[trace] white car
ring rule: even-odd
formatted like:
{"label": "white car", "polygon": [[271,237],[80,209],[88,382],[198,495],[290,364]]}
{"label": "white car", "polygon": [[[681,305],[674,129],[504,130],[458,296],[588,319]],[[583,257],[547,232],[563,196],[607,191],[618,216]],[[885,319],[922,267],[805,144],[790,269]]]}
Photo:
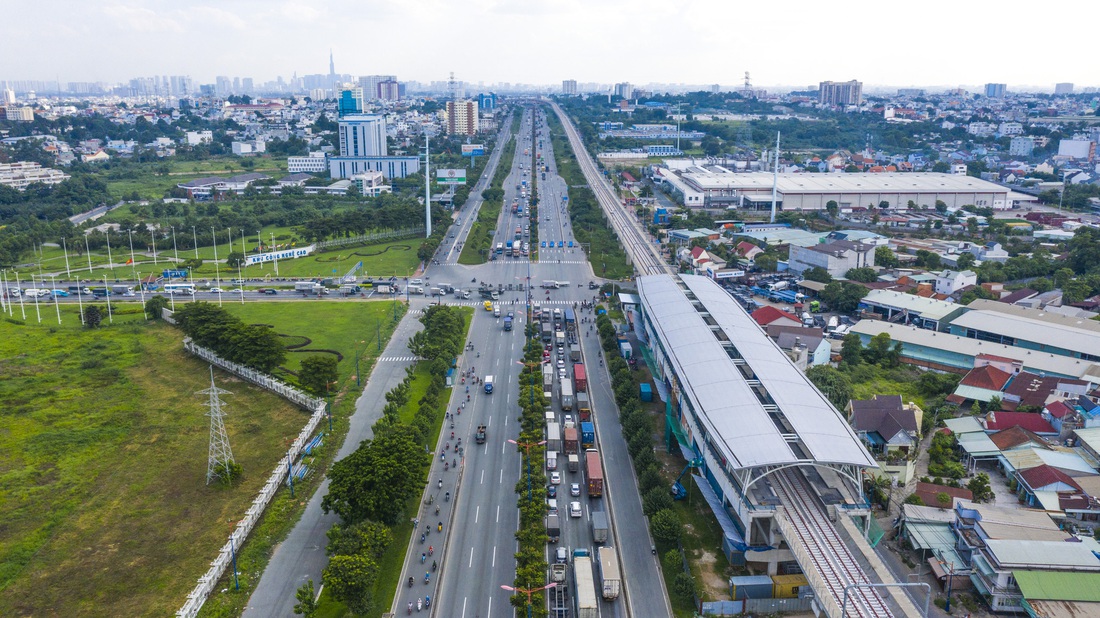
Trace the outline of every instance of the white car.
{"label": "white car", "polygon": [[557,366],[560,370],[565,368],[565,364],[563,359],[559,354],[559,357],[557,361]]}
{"label": "white car", "polygon": [[570,517],[575,518],[579,518],[582,516],[582,512],[581,503],[578,501],[570,502],[569,511]]}
{"label": "white car", "polygon": [[580,497],[581,493],[580,483],[572,483],[570,486],[570,495],[574,497]]}
{"label": "white car", "polygon": [[212,293],[223,293],[225,292],[222,288],[218,287],[213,287],[208,290]]}
{"label": "white car", "polygon": [[560,472],[551,472],[550,479],[550,483],[554,485],[559,485],[561,482],[561,476]]}
{"label": "white car", "polygon": [[553,515],[558,515],[557,499],[547,499],[548,509],[548,514]]}
{"label": "white car", "polygon": [[411,285],[423,285],[423,280],[419,278],[414,278],[409,281],[410,286]]}

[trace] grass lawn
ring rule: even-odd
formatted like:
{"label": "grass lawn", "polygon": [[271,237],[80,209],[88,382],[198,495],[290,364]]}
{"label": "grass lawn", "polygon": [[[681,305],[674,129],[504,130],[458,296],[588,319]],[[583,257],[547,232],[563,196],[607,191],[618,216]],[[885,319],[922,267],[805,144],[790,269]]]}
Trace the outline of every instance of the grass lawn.
{"label": "grass lawn", "polygon": [[925,399],[919,390],[915,381],[904,382],[892,380],[886,377],[878,376],[868,381],[858,382],[853,379],[853,399],[869,399],[876,394],[901,395],[904,401],[913,402],[923,408]]}
{"label": "grass lawn", "polygon": [[137,313],[96,331],[82,330],[71,312],[60,327],[46,320],[40,327],[33,318],[24,326],[0,321],[0,397],[5,402],[0,440],[0,520],[0,615],[99,615],[162,616],[174,613],[255,495],[284,447],[283,437],[298,433],[307,414],[273,395],[216,371],[217,384],[228,391],[226,425],[236,460],[244,467],[244,479],[236,488],[228,489],[205,485],[208,427],[204,397],[195,393],[209,386],[208,366],[182,351],[180,331],[160,323],[145,323]]}

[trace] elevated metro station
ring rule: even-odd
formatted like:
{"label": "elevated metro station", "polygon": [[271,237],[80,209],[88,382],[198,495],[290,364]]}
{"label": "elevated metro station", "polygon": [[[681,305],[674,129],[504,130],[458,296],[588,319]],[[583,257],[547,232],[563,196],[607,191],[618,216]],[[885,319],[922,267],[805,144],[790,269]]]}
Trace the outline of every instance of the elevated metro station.
{"label": "elevated metro station", "polygon": [[723,552],[732,564],[746,564],[769,575],[802,571],[813,588],[817,606],[828,616],[886,616],[911,614],[911,604],[904,598],[904,608],[887,601],[876,586],[890,577],[865,573],[857,550],[852,550],[833,524],[841,518],[866,526],[871,513],[862,491],[863,471],[878,466],[840,413],[729,295],[708,277],[656,275],[639,277],[636,327],[666,406],[666,436],[670,451],[680,450],[692,472],[690,477],[705,497],[724,531]]}

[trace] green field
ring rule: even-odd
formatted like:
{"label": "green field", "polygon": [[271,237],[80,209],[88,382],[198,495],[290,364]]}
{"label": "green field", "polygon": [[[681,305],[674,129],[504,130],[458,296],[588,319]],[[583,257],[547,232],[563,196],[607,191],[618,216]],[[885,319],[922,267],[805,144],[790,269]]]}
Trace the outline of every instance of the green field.
{"label": "green field", "polygon": [[[231,489],[205,486],[209,423],[203,397],[195,393],[209,386],[208,366],[183,351],[179,331],[165,324],[145,322],[137,305],[116,306],[115,324],[92,331],[81,329],[74,307],[63,307],[61,327],[51,306],[39,326],[31,310],[26,325],[0,320],[0,393],[5,404],[0,435],[0,519],[0,615],[95,615],[162,616],[176,612],[286,448],[286,438],[298,434],[308,415],[278,397],[216,371],[217,386],[228,389],[226,425],[235,457],[245,472],[241,484]],[[271,323],[293,343],[311,340],[305,349],[330,349],[345,358],[339,365],[342,386],[354,387],[356,347],[364,377],[376,357],[379,331],[383,346],[394,328],[390,303],[255,303],[232,309],[248,322]],[[257,531],[242,550],[242,573],[250,545],[271,540]],[[287,367],[293,371],[302,355],[289,353]],[[271,509],[292,507],[280,496]],[[246,572],[241,585],[251,582]]]}
{"label": "green field", "polygon": [[[105,172],[107,186],[113,195],[128,196],[135,191],[144,199],[162,199],[166,192],[180,183],[207,176],[229,176],[252,172],[264,173],[276,179],[286,175],[287,165],[285,158],[276,159],[265,157],[257,157],[247,159],[227,156],[200,161],[169,160],[165,162],[159,162],[129,166],[119,169],[110,169]],[[245,161],[251,161],[252,169],[246,168],[241,164]],[[168,174],[164,175],[161,171],[166,166]]]}

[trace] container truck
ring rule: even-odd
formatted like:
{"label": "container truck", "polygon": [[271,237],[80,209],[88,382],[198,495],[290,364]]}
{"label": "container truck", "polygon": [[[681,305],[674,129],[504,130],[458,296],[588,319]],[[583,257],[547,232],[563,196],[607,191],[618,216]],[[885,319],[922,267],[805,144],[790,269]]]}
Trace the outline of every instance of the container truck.
{"label": "container truck", "polygon": [[494,384],[492,375],[486,375],[484,381],[484,392],[487,394],[491,394],[493,391],[493,386]]}
{"label": "container truck", "polygon": [[603,598],[607,600],[613,600],[619,597],[621,589],[621,579],[616,551],[614,547],[601,547],[597,549],[597,555],[601,580]]}
{"label": "container truck", "polygon": [[517,240],[512,243],[512,257],[520,257],[522,249],[522,244],[520,240]]}
{"label": "container truck", "polygon": [[549,543],[557,543],[560,538],[560,530],[559,515],[548,515],[545,521],[547,534]]}
{"label": "container truck", "polygon": [[546,451],[561,451],[561,429],[559,424],[555,421],[546,424]]}
{"label": "container truck", "polygon": [[577,393],[575,399],[581,422],[590,420],[591,412],[589,398],[587,393],[581,392],[583,393]]}
{"label": "container truck", "polygon": [[592,529],[592,533],[594,542],[601,545],[606,543],[609,537],[609,520],[605,511],[591,511]]}
{"label": "container truck", "polygon": [[576,618],[599,618],[599,613],[594,582],[594,574],[591,557],[586,549],[576,549],[573,555],[574,580],[576,588],[575,600],[576,604]]}
{"label": "container truck", "polygon": [[550,391],[552,387],[554,376],[553,368],[549,365],[543,365],[543,385],[544,391]]}
{"label": "container truck", "polygon": [[555,334],[555,344],[556,348],[560,350],[564,350],[566,343],[565,334],[561,331],[557,331]]}
{"label": "container truck", "polygon": [[564,312],[564,318],[565,322],[566,330],[571,331],[575,331],[575,316],[574,312],[572,308],[566,308]]}
{"label": "container truck", "polygon": [[552,335],[552,328],[549,322],[544,321],[541,326],[541,337],[544,344],[548,344],[551,343]]}
{"label": "container truck", "polygon": [[590,498],[597,498],[602,497],[603,483],[603,476],[602,465],[599,452],[594,449],[589,449],[585,451],[586,467],[587,493]]}
{"label": "container truck", "polygon": [[322,288],[321,284],[314,281],[297,281],[294,285],[295,291],[305,294],[319,294]]}
{"label": "container truck", "polygon": [[561,407],[563,411],[568,411],[572,410],[574,404],[572,383],[568,377],[560,379],[560,387]]}
{"label": "container truck", "polygon": [[578,429],[574,427],[568,427],[563,430],[563,449],[566,454],[575,454],[579,453],[579,436]]}
{"label": "container truck", "polygon": [[582,421],[580,425],[581,443],[581,448],[586,449],[593,448],[595,439],[594,423]]}
{"label": "container truck", "polygon": [[579,393],[587,391],[587,379],[584,364],[578,363],[573,366],[575,390]]}

